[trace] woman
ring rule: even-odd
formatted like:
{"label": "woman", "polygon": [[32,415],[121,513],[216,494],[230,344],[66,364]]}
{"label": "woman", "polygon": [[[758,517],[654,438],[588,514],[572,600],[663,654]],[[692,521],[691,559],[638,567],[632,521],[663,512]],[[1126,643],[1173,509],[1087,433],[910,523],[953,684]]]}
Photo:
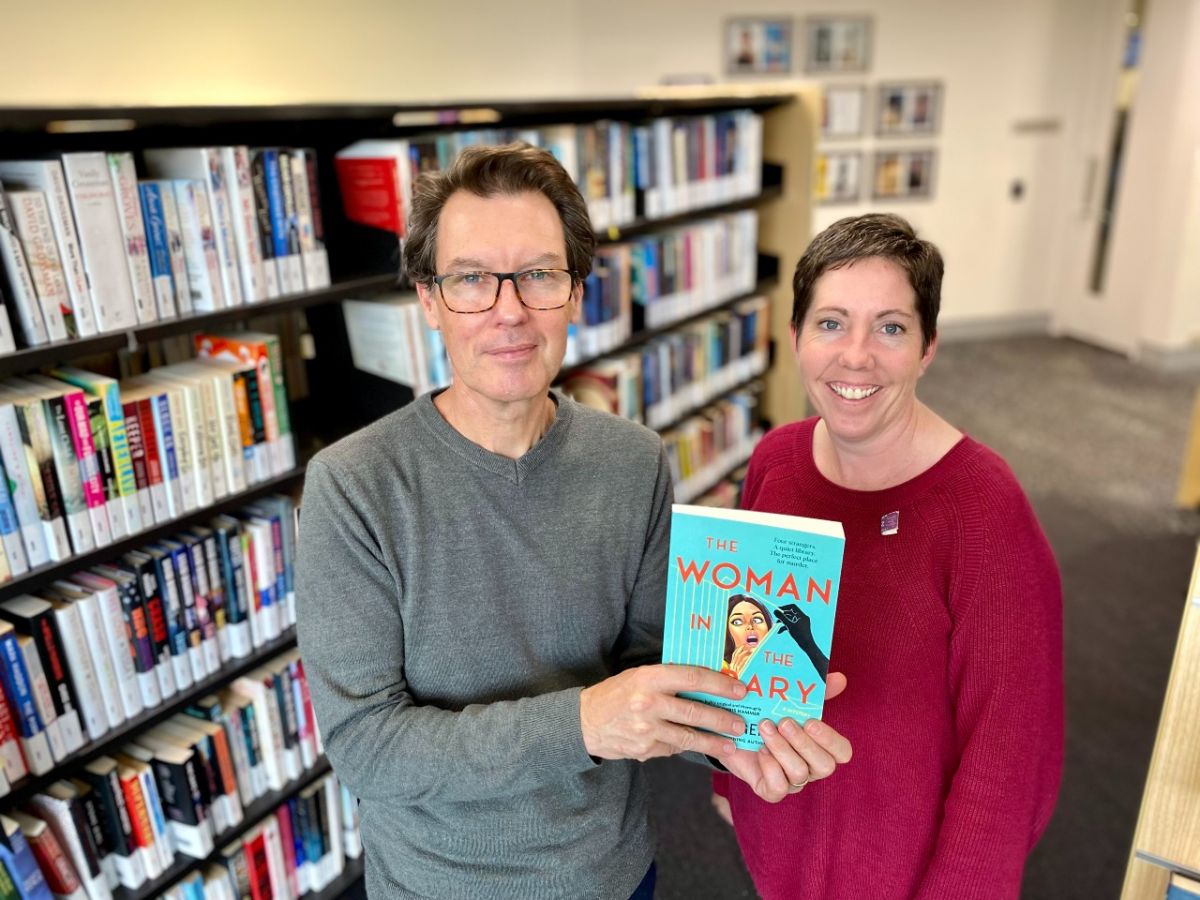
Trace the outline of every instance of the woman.
{"label": "woman", "polygon": [[757,599],[745,594],[732,594],[729,599],[726,623],[727,629],[722,671],[735,677],[739,677],[757,649],[770,631],[773,623],[769,612]]}
{"label": "woman", "polygon": [[746,863],[763,898],[1016,898],[1027,855],[1048,823],[1057,795],[1063,752],[1061,586],[1052,552],[1014,475],[994,452],[964,435],[917,399],[916,383],[934,359],[943,262],[936,248],[895,215],[871,215],[840,220],[816,237],[796,267],[791,328],[796,362],[817,416],[770,432],[753,453],[741,500],[748,509],[841,520],[846,542],[830,667],[847,675],[849,688],[826,712],[826,719],[855,745],[855,759],[832,780],[815,782],[775,807],[761,803],[726,776],[716,776],[716,790],[727,797]]}

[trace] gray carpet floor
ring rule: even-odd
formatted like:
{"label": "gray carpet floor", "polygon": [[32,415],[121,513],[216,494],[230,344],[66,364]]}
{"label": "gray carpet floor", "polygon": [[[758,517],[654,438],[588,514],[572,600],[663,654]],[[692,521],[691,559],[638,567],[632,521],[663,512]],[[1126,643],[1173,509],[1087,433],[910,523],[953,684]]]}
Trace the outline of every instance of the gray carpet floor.
{"label": "gray carpet floor", "polygon": [[[1106,352],[1069,340],[1021,338],[944,345],[919,387],[918,395],[955,425],[1005,456],[1025,487],[1058,558],[1064,579],[1067,710],[1067,766],[1056,815],[1028,864],[1023,895],[1026,900],[1094,900],[1119,896],[1200,529],[1200,514],[1172,507],[1198,377],[1157,374]],[[667,759],[650,764],[659,841],[659,900],[755,897],[731,834],[708,807],[708,778],[698,767]]]}

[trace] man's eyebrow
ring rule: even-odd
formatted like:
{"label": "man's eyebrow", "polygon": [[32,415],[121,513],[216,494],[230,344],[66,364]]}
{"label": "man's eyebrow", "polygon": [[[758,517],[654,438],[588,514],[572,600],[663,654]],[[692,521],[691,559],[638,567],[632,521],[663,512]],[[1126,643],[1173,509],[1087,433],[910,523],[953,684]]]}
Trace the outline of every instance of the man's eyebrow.
{"label": "man's eyebrow", "polygon": [[[478,258],[462,256],[450,260],[446,265],[446,271],[491,271],[488,264]],[[548,251],[525,259],[519,270],[548,266],[552,264],[558,266],[564,263],[563,254],[553,251]]]}

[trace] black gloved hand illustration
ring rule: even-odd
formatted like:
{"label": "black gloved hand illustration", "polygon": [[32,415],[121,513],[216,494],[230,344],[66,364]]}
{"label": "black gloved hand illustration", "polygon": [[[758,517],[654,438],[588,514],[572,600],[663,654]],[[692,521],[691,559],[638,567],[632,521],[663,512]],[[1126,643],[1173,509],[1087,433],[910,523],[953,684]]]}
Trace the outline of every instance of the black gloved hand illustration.
{"label": "black gloved hand illustration", "polygon": [[810,618],[795,604],[788,604],[775,609],[777,621],[784,626],[794,641],[809,658],[823,682],[827,680],[829,662],[828,658],[817,645],[812,633]]}

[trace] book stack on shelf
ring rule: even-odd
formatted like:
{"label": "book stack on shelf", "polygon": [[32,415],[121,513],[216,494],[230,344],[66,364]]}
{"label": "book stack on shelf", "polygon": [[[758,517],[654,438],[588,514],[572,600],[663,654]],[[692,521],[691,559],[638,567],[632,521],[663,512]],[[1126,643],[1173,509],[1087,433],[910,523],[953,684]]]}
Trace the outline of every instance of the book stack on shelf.
{"label": "book stack on shelf", "polygon": [[[0,251],[6,307],[0,311],[0,353],[127,329],[191,314],[237,307],[331,285],[317,183],[315,151],[228,146],[148,150],[144,156],[151,179],[139,181],[131,152],[68,152],[55,159],[0,160]],[[15,315],[16,331],[10,325],[9,305]]]}

